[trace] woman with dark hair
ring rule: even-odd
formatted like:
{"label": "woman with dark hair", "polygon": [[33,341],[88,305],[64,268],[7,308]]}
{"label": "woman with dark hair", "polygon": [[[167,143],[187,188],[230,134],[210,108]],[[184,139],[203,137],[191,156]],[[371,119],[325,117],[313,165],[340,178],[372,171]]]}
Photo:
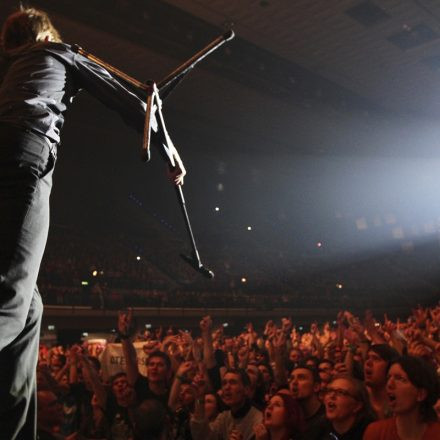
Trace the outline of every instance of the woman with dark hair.
{"label": "woman with dark hair", "polygon": [[215,420],[218,414],[223,411],[224,407],[223,403],[219,395],[215,393],[208,392],[204,394],[204,399],[205,415],[207,419],[211,422]]}
{"label": "woman with dark hair", "polygon": [[283,393],[276,393],[270,400],[264,412],[264,416],[263,423],[256,425],[254,429],[256,440],[294,440],[300,438],[304,423],[304,418],[300,405],[290,395]]}
{"label": "woman with dark hair", "polygon": [[409,439],[420,440],[435,440],[440,439],[440,424],[437,420],[436,414],[433,408],[439,396],[439,380],[433,367],[420,358],[411,356],[402,356],[391,364],[388,374],[388,379],[386,387],[391,409],[393,413],[393,418],[379,421],[370,425],[365,432],[364,440],[378,440],[382,439],[399,440]]}
{"label": "woman with dark hair", "polygon": [[338,375],[328,385],[324,391],[324,402],[326,410],[326,420],[319,438],[322,440],[361,440],[366,427],[374,420],[374,413],[370,405],[369,400],[368,392],[364,384],[359,380],[347,375]]}

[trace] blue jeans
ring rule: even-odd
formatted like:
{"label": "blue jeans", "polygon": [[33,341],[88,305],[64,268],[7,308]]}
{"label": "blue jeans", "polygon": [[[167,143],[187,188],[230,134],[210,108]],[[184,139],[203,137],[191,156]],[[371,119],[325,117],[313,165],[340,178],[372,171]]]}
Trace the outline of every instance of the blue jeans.
{"label": "blue jeans", "polygon": [[52,174],[55,163],[54,149],[40,136],[0,124],[0,437],[9,440],[32,440],[36,438],[36,373],[41,319],[43,308],[41,298],[36,285],[40,265],[46,243],[49,224],[49,199],[52,183]]}

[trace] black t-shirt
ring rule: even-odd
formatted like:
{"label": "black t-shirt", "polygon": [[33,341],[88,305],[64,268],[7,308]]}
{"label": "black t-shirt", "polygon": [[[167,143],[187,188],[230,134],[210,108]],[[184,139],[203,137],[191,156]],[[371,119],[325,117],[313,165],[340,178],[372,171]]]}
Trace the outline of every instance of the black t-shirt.
{"label": "black t-shirt", "polygon": [[134,387],[136,393],[137,399],[139,403],[145,400],[150,399],[154,399],[159,401],[166,407],[168,406],[169,390],[167,390],[165,394],[159,395],[155,393],[150,389],[149,384],[148,378],[142,375],[139,375]]}
{"label": "black t-shirt", "polygon": [[301,439],[306,440],[316,440],[320,439],[321,429],[325,420],[325,407],[322,403],[318,410],[310,417],[305,419],[305,429],[301,435]]}
{"label": "black t-shirt", "polygon": [[332,424],[327,420],[324,422],[320,436],[318,440],[336,440],[334,439],[343,440],[362,440],[364,432],[369,424],[373,421],[371,418],[365,417],[355,423],[346,433],[342,434],[337,433],[333,428]]}
{"label": "black t-shirt", "polygon": [[108,395],[106,404],[105,413],[106,418],[108,422],[110,437],[113,440],[131,440],[134,438],[132,421],[130,417],[128,408],[120,406],[117,402],[116,398],[111,391]]}

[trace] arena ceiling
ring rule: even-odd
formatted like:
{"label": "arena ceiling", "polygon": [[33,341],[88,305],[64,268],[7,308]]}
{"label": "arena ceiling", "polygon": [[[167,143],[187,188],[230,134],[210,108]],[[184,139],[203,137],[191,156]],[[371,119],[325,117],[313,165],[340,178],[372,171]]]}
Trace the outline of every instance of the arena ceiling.
{"label": "arena ceiling", "polygon": [[170,3],[218,27],[233,27],[239,36],[268,51],[307,69],[389,109],[439,114],[440,106],[440,4],[437,0],[293,0],[166,0]]}

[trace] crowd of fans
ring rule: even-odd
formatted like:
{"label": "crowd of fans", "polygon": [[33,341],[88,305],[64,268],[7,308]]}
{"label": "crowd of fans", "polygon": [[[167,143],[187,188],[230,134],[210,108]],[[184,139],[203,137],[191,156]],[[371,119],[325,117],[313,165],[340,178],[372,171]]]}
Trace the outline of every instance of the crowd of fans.
{"label": "crowd of fans", "polygon": [[[337,316],[336,325],[312,323],[308,331],[300,332],[292,319],[286,317],[279,322],[268,321],[259,332],[257,323],[249,323],[240,334],[229,334],[224,326],[215,326],[209,316],[201,318],[198,332],[161,328],[137,331],[132,310],[120,312],[117,327],[123,361],[119,362],[119,368],[109,379],[102,375],[106,349],[86,342],[68,347],[41,347],[38,369],[38,428],[41,438],[132,440],[206,440],[385,439],[440,439],[440,389],[438,373],[440,369],[440,305],[428,308],[417,307],[406,320],[392,321],[386,316],[378,322],[369,311],[361,318],[343,310]],[[140,344],[143,357],[139,357],[134,346]]]}
{"label": "crowd of fans", "polygon": [[[240,262],[241,273],[234,273],[226,255],[207,255],[206,260],[215,272],[215,282],[203,278],[179,257],[181,242],[154,254],[154,261],[146,252],[136,248],[127,238],[94,237],[90,239],[75,235],[73,231],[54,228],[55,232],[49,240],[38,281],[44,304],[62,306],[87,306],[99,309],[117,310],[130,306],[136,307],[257,308],[268,310],[279,308],[315,307],[318,302],[321,307],[352,308],[365,309],[369,308],[412,304],[415,290],[421,304],[430,304],[437,294],[436,284],[428,285],[429,278],[423,270],[427,265],[436,263],[429,248],[424,254],[422,249],[416,255],[399,254],[346,264],[323,271],[323,262],[319,256],[301,256],[283,263],[271,273],[270,262],[278,261],[276,256],[266,252],[267,267],[263,267],[249,255],[234,256],[234,260]],[[161,244],[152,242],[151,249],[162,249]],[[424,281],[413,280],[415,274]],[[163,242],[171,243],[162,237]]]}

